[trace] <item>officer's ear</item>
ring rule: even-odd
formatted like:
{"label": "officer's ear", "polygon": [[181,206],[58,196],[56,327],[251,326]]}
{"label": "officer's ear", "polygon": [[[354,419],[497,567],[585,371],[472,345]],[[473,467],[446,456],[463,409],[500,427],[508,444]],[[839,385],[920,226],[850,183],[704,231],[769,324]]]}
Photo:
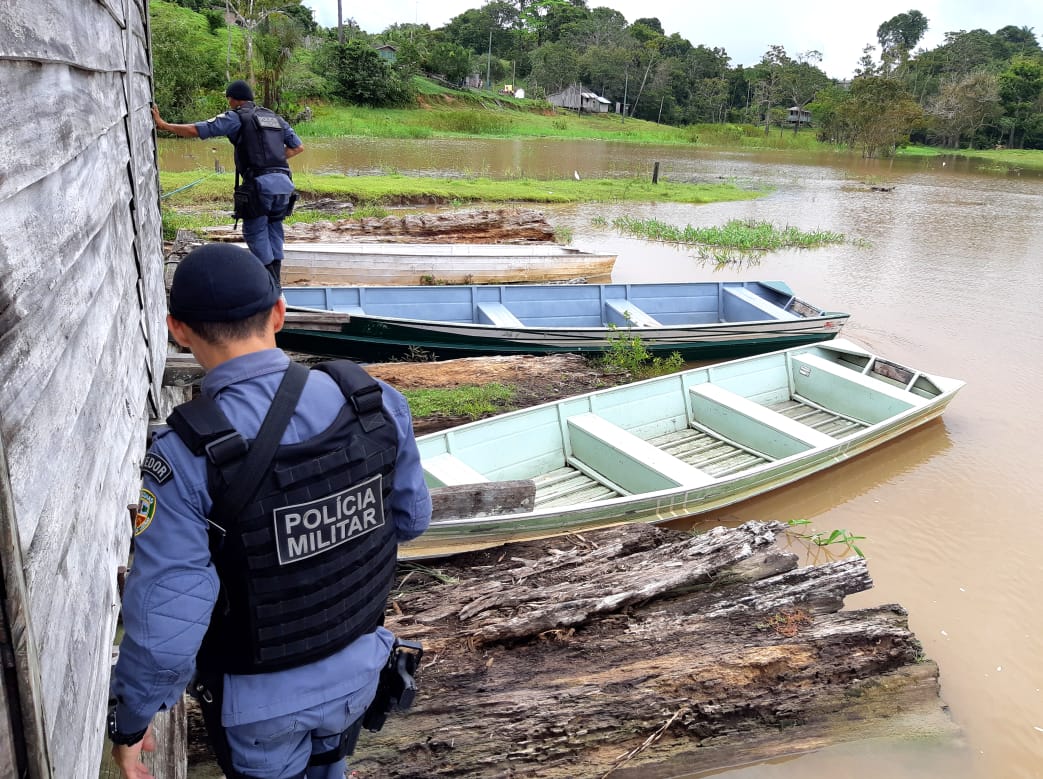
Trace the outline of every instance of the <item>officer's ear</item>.
{"label": "officer's ear", "polygon": [[287,306],[285,298],[281,295],[272,308],[270,322],[272,326],[272,333],[279,333],[284,326]]}
{"label": "officer's ear", "polygon": [[190,344],[191,332],[185,324],[168,314],[167,319],[167,326],[170,333],[179,346],[186,348],[190,348]]}

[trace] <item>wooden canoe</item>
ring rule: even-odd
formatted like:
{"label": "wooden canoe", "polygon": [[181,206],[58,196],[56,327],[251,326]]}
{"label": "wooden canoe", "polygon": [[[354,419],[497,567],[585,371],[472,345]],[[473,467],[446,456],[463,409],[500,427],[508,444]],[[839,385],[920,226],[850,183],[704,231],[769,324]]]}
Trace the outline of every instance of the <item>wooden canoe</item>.
{"label": "wooden canoe", "polygon": [[[469,505],[454,494],[441,506],[428,531],[401,550],[402,557],[430,557],[632,522],[662,522],[714,510],[782,486],[839,463],[893,439],[940,415],[964,382],[925,373],[875,355],[840,338],[827,343],[789,349],[615,387],[493,417],[417,438],[426,478],[440,504],[442,488],[498,493],[471,514],[458,507]],[[509,494],[516,495],[514,508],[504,505]],[[527,494],[517,487],[527,482]]]}
{"label": "wooden canoe", "polygon": [[[800,300],[783,282],[692,282],[688,283],[612,284],[480,285],[388,287],[286,287],[283,293],[296,320],[288,323],[279,337],[280,345],[292,351],[373,361],[391,359],[422,351],[439,358],[510,354],[541,354],[567,352],[599,353],[610,350],[623,333],[640,339],[648,353],[665,356],[677,351],[685,360],[737,357],[827,340],[838,335],[849,314],[827,311]],[[345,316],[339,327],[308,326],[309,313],[315,317]]]}
{"label": "wooden canoe", "polygon": [[282,280],[284,286],[313,285],[416,285],[425,283],[458,284],[490,284],[573,280],[609,281],[616,255],[592,253],[554,244],[309,243],[305,242],[289,242],[284,245]]}

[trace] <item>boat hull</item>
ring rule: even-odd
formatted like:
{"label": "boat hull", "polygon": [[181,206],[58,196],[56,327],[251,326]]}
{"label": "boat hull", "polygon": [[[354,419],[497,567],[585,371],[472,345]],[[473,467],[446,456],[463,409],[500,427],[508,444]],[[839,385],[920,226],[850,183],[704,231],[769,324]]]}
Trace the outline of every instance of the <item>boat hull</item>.
{"label": "boat hull", "polygon": [[[639,339],[649,354],[665,357],[677,351],[685,361],[737,357],[827,340],[836,336],[849,316],[844,313],[823,311],[799,300],[782,282],[694,282],[690,283],[399,287],[319,287],[286,289],[287,300],[298,318],[285,326],[278,343],[289,350],[329,356],[376,361],[416,355],[419,350],[440,359],[501,354],[599,353],[611,350],[623,336]],[[310,328],[306,320],[309,311],[327,318]],[[329,316],[340,316],[331,329]]]}
{"label": "boat hull", "polygon": [[[370,362],[415,356],[419,350],[440,359],[515,354],[604,353],[620,338],[621,330],[599,329],[583,332],[542,331],[489,328],[477,335],[474,330],[442,325],[414,325],[356,317],[335,332],[314,330],[297,327],[285,330],[278,335],[279,346],[288,350],[330,357],[344,357]],[[676,351],[686,361],[746,356],[774,350],[825,341],[837,337],[847,316],[837,315],[798,323],[768,322],[754,326],[682,328],[634,331],[627,333],[639,338],[647,351],[654,356],[668,356]]]}
{"label": "boat hull", "polygon": [[[805,478],[893,440],[940,416],[964,383],[913,371],[876,357],[845,341],[786,350],[595,392],[418,438],[422,461],[433,487],[451,483],[453,478],[496,481],[522,478],[545,479],[547,473],[572,470],[587,483],[551,494],[545,486],[533,509],[496,516],[438,516],[424,535],[402,548],[403,557],[434,557],[503,544],[636,522],[659,523],[714,511]],[[676,442],[692,433],[713,439],[684,449]],[[650,481],[619,486],[643,468]],[[833,398],[824,405],[807,398],[815,393]],[[446,462],[457,463],[462,473],[447,471]]]}

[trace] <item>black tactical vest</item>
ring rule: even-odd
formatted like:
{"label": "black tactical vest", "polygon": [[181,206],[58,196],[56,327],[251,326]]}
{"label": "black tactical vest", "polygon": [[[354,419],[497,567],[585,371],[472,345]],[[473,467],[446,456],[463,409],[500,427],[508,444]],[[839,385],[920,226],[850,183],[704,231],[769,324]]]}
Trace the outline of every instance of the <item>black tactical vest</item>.
{"label": "black tactical vest", "polygon": [[[398,444],[394,423],[383,410],[380,386],[354,363],[339,361],[316,366],[335,379],[347,401],[332,425],[316,437],[279,448],[253,499],[234,517],[211,516],[211,554],[221,581],[221,592],[196,661],[200,671],[243,674],[268,672],[300,666],[332,654],[380,625],[395,572],[397,552],[394,524],[388,508]],[[208,456],[208,488],[216,503],[241,461],[245,445],[212,399],[201,397],[176,409],[167,420],[194,453]]]}
{"label": "black tactical vest", "polygon": [[235,143],[234,157],[236,169],[244,179],[249,180],[259,175],[277,171],[291,175],[286,156],[282,124],[277,115],[268,109],[249,102],[235,109],[241,120],[241,128]]}

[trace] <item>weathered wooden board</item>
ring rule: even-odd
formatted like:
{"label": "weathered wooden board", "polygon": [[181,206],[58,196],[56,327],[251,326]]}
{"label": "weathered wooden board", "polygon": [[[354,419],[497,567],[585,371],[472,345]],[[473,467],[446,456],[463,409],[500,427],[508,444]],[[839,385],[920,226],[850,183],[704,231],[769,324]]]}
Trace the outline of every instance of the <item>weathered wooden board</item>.
{"label": "weathered wooden board", "polygon": [[448,517],[476,517],[501,515],[531,511],[535,502],[535,483],[531,480],[511,480],[505,481],[437,487],[431,490],[433,519]]}
{"label": "weathered wooden board", "polygon": [[795,555],[775,548],[783,524],[753,522],[694,535],[645,525],[631,525],[591,534],[509,546],[436,563],[438,581],[424,568],[408,573],[399,583],[387,624],[399,637],[424,641],[417,702],[407,713],[392,715],[380,733],[362,733],[352,764],[362,776],[579,779],[669,777],[797,753],[842,741],[899,733],[952,739],[957,731],[940,702],[937,666],[924,658],[903,610],[895,605],[841,612],[845,596],[872,587],[865,560],[856,557],[800,569]]}
{"label": "weathered wooden board", "polygon": [[7,162],[0,184],[0,379],[0,442],[6,457],[11,545],[2,550],[5,569],[15,559],[24,584],[13,608],[25,617],[21,646],[19,705],[27,717],[37,714],[40,723],[22,722],[36,755],[43,755],[51,766],[32,775],[82,777],[98,774],[112,645],[118,612],[116,568],[126,562],[130,533],[125,506],[135,500],[150,411],[166,403],[161,383],[166,347],[164,294],[154,130],[149,110],[151,88],[147,0],[7,0],[0,29],[0,106],[6,116],[20,117],[0,138],[0,153]]}
{"label": "weathered wooden board", "polygon": [[[121,23],[123,15],[122,10],[116,15],[104,4],[95,0],[8,0],[4,5],[4,24],[0,26],[0,55],[6,60],[25,60],[74,66],[74,69],[121,73],[125,70],[124,53],[125,49],[124,34]],[[113,8],[123,4],[113,2]]]}
{"label": "weathered wooden board", "polygon": [[[20,732],[24,749],[26,764],[23,768],[29,771],[31,776],[50,776],[51,766],[45,733],[44,694],[39,665],[39,653],[28,605],[28,595],[16,516],[13,501],[13,488],[8,475],[7,461],[2,441],[0,441],[0,559],[0,573],[3,577],[5,599],[3,607],[8,635],[3,637],[9,641],[10,658],[17,676],[17,686],[7,688],[8,695],[19,698],[17,707],[11,702],[1,711],[5,717],[9,714],[13,729]],[[2,408],[0,409],[0,430],[3,426]],[[18,718],[12,716],[16,710],[21,714]]]}

